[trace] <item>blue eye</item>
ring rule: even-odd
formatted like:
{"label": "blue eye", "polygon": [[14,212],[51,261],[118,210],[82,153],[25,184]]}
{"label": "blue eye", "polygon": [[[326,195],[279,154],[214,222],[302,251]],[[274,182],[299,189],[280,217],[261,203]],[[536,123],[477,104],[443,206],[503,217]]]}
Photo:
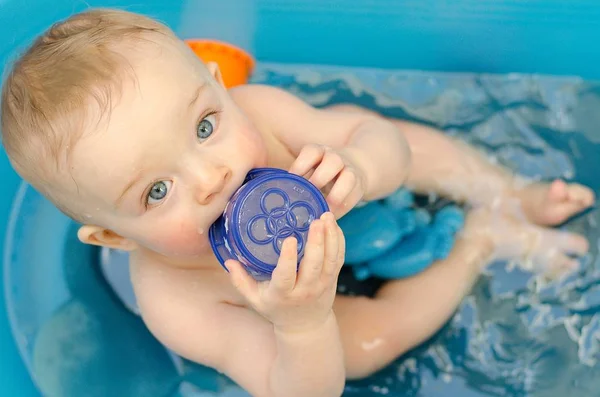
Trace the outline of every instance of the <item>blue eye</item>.
{"label": "blue eye", "polygon": [[200,121],[197,127],[197,135],[198,139],[202,141],[205,140],[211,136],[215,128],[216,118],[214,114],[211,114],[206,117]]}
{"label": "blue eye", "polygon": [[172,183],[171,181],[160,181],[153,184],[149,192],[148,191],[147,202],[148,204],[153,205],[161,202],[167,195],[170,187],[171,187]]}

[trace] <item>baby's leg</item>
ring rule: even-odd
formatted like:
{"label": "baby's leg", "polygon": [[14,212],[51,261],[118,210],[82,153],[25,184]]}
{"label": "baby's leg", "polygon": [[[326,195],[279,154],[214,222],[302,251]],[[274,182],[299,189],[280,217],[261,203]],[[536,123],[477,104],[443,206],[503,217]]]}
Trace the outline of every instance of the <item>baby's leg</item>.
{"label": "baby's leg", "polygon": [[430,127],[401,121],[393,121],[405,134],[413,153],[413,165],[407,181],[408,185],[421,192],[436,192],[456,200],[476,204],[489,204],[496,202],[505,205],[516,205],[530,221],[540,225],[557,225],[592,205],[595,200],[594,193],[587,187],[577,184],[568,184],[561,180],[556,180],[551,183],[530,182],[499,165],[493,163],[474,148],[466,143],[451,138]]}
{"label": "baby's leg", "polygon": [[388,365],[402,355],[429,338],[449,319],[480,274],[480,269],[486,264],[489,254],[483,244],[459,241],[446,259],[435,263],[424,271],[412,277],[386,282],[374,298],[347,296],[337,296],[334,305],[334,311],[339,325],[345,356],[347,377],[351,379],[366,377]]}
{"label": "baby's leg", "polygon": [[[576,184],[567,184],[559,180],[549,183],[529,183],[524,178],[514,175],[506,169],[492,162],[468,144],[451,138],[435,129],[424,125],[420,125],[399,120],[392,120],[405,135],[412,152],[412,166],[407,181],[407,186],[419,193],[436,193],[460,202],[467,202],[473,204],[491,204],[502,200],[507,206],[515,201],[530,221],[542,225],[557,225],[575,214],[593,205],[595,198],[593,192],[586,187]],[[352,111],[371,112],[352,105],[339,105],[331,108],[337,111]]]}
{"label": "baby's leg", "polygon": [[339,325],[345,356],[348,377],[355,378],[365,377],[389,364],[403,354],[428,339],[446,323],[469,292],[480,274],[481,269],[493,259],[528,258],[535,262],[537,271],[550,275],[559,275],[572,270],[576,265],[570,255],[580,256],[587,252],[588,244],[584,236],[533,225],[501,215],[497,220],[494,213],[483,208],[468,215],[465,226],[451,253],[446,259],[438,261],[422,272],[412,277],[390,281],[382,287],[374,298],[340,296],[335,299],[334,310]]}

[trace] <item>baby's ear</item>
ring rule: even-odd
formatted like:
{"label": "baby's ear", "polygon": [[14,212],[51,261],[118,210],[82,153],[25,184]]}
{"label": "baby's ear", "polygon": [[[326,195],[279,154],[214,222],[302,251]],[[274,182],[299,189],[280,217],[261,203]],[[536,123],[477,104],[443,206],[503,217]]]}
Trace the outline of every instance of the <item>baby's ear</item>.
{"label": "baby's ear", "polygon": [[118,234],[111,230],[106,229],[99,226],[91,225],[83,225],[78,231],[78,237],[81,242],[88,244],[129,251],[133,251],[138,247],[137,243]]}
{"label": "baby's ear", "polygon": [[208,62],[207,61],[206,66],[211,74],[215,79],[221,86],[225,87],[224,81],[223,81],[222,77],[221,72],[217,63],[213,62]]}

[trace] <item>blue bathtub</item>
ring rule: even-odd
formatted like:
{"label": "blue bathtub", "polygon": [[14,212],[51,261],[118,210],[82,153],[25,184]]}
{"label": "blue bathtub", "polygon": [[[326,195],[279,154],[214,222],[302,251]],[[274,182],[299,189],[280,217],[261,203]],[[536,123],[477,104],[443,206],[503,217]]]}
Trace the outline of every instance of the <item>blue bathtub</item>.
{"label": "blue bathtub", "polygon": [[[211,37],[232,42],[250,51],[261,61],[291,63],[324,64],[435,71],[508,73],[513,72],[580,76],[586,79],[598,79],[600,75],[600,47],[597,43],[600,35],[600,4],[595,0],[568,2],[561,0],[530,1],[512,0],[483,1],[479,0],[378,0],[306,0],[294,2],[283,0],[158,1],[79,0],[31,1],[0,0],[0,62],[3,66],[15,53],[52,22],[90,6],[122,7],[159,18],[184,37]],[[0,291],[0,395],[25,397],[39,395],[20,357],[12,335],[5,307],[5,291]],[[0,172],[4,193],[0,198],[0,240],[4,242],[10,212],[21,182],[12,170],[4,153],[0,150]],[[4,243],[0,248],[4,256]]]}

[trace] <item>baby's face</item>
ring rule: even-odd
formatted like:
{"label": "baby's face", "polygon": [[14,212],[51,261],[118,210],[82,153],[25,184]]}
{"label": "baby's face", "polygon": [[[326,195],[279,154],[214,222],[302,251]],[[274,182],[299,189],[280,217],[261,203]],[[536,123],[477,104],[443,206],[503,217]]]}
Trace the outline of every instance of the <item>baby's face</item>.
{"label": "baby's face", "polygon": [[72,173],[90,224],[100,224],[140,245],[165,256],[193,257],[205,254],[210,250],[207,237],[209,227],[223,211],[227,201],[243,181],[249,169],[266,165],[266,149],[259,133],[205,66],[181,43],[181,47],[167,45],[159,51],[154,47],[142,50],[132,62],[136,77],[135,81],[126,82],[107,123],[96,131],[85,135],[72,152]]}

